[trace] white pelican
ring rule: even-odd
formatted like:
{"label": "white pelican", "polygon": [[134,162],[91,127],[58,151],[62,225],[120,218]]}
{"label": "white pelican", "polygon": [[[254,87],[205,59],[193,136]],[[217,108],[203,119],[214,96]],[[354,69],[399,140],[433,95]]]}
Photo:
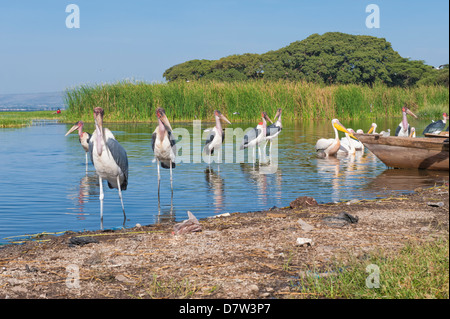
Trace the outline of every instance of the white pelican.
{"label": "white pelican", "polygon": [[377,134],[376,131],[377,125],[376,123],[372,123],[371,127],[367,133],[368,134]]}
{"label": "white pelican", "polygon": [[405,106],[403,106],[402,109],[402,120],[396,130],[395,135],[395,136],[399,136],[408,137],[410,133],[410,126],[407,120],[407,114],[409,114],[415,118],[417,119],[417,116]]}
{"label": "white pelican", "polygon": [[171,190],[173,195],[173,187],[172,168],[176,167],[175,161],[176,157],[176,142],[173,136],[172,132],[172,128],[163,108],[157,108],[156,113],[158,120],[158,125],[154,131],[152,135],[152,148],[157,162],[158,182],[158,195],[159,197],[160,183],[160,169],[159,164],[163,168],[170,169],[170,174]]}
{"label": "white pelican", "polygon": [[[230,124],[232,123],[218,110],[215,110],[214,113],[216,125],[214,128],[207,130],[210,132],[208,136],[203,150],[206,155],[209,155],[209,163],[211,162],[210,157],[214,154],[214,150],[219,148],[223,142],[225,137],[225,133],[222,127],[221,120],[223,120]],[[220,152],[216,152],[218,153],[218,158],[217,162],[220,163]]]}
{"label": "white pelican", "polygon": [[[340,148],[338,152],[339,153],[355,154],[356,151],[364,151],[364,144],[358,140],[352,139],[348,133],[345,133],[345,137],[340,138]],[[346,128],[351,134],[355,134],[354,130],[350,128]]]}
{"label": "white pelican", "polygon": [[325,157],[332,156],[336,155],[340,147],[340,142],[338,132],[338,130],[349,134],[349,136],[354,137],[354,135],[350,132],[340,123],[338,119],[334,119],[331,121],[335,134],[335,138],[326,139],[322,138],[318,140],[315,146],[315,149],[319,157]]}
{"label": "white pelican", "polygon": [[445,129],[446,123],[446,122],[449,118],[448,114],[445,111],[443,114],[443,120],[434,121],[427,126],[424,130],[422,134],[424,135],[427,133],[438,134]]}
{"label": "white pelican", "polygon": [[384,137],[386,137],[390,136],[390,129],[387,129],[387,131],[380,131],[382,132],[378,133]]}
{"label": "white pelican", "polygon": [[409,137],[415,138],[416,136],[416,132],[415,127],[411,127]]}
{"label": "white pelican", "polygon": [[92,135],[89,142],[89,150],[91,155],[91,159],[94,166],[99,177],[101,210],[101,221],[103,221],[103,200],[104,196],[103,189],[103,179],[107,180],[109,188],[117,188],[121,202],[124,218],[124,224],[126,219],[122,195],[122,190],[127,190],[128,178],[128,160],[126,151],[119,143],[109,129],[103,127],[103,122],[104,110],[97,106],[94,110],[94,117],[96,129]]}
{"label": "white pelican", "polygon": [[81,145],[85,151],[85,155],[86,171],[87,173],[88,167],[88,162],[89,142],[91,136],[92,135],[87,132],[83,132],[83,128],[84,124],[82,121],[79,121],[73,125],[72,128],[64,135],[66,136],[73,132],[73,131],[78,130],[79,140],[79,141]]}

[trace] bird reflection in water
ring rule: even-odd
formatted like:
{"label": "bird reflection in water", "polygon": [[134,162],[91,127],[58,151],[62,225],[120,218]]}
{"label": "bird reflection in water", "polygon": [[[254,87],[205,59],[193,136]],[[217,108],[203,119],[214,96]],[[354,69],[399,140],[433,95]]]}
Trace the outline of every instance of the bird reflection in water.
{"label": "bird reflection in water", "polygon": [[210,167],[205,168],[205,179],[208,186],[208,190],[212,192],[214,200],[215,212],[217,214],[221,213],[225,206],[224,189],[224,182],[223,178]]}
{"label": "bird reflection in water", "polygon": [[165,206],[164,205],[162,209],[161,206],[160,196],[158,196],[158,210],[157,223],[170,223],[175,221],[175,216],[173,206],[173,192],[171,196],[170,206]]}
{"label": "bird reflection in water", "polygon": [[83,176],[80,180],[78,184],[73,193],[68,195],[68,198],[74,201],[75,203],[77,213],[75,213],[79,219],[85,219],[84,215],[88,215],[85,211],[85,205],[89,200],[90,196],[99,196],[99,184],[98,177],[95,172],[90,172]]}
{"label": "bird reflection in water", "polygon": [[280,198],[281,200],[282,192],[281,188],[282,184],[282,178],[281,169],[277,166],[273,164],[263,165],[254,165],[246,163],[241,163],[240,166],[243,173],[245,177],[257,186],[258,195],[258,199],[260,199],[263,206],[266,206],[269,202],[269,197],[274,197],[279,200]]}

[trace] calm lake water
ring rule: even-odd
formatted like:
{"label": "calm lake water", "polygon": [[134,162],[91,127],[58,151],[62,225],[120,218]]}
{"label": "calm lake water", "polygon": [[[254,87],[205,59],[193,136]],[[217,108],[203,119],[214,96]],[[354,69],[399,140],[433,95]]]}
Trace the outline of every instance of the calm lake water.
{"label": "calm lake water", "polygon": [[[271,208],[288,206],[291,201],[300,196],[312,196],[320,203],[357,199],[370,199],[396,192],[409,192],[418,187],[432,186],[448,180],[448,172],[439,172],[389,169],[368,150],[353,157],[340,156],[329,159],[320,159],[315,156],[314,145],[318,138],[335,136],[329,121],[310,121],[294,123],[284,123],[284,128],[278,139],[278,164],[271,174],[264,174],[264,170],[274,168],[250,163],[212,163],[178,163],[173,172],[174,180],[174,195],[171,201],[169,170],[162,169],[161,196],[158,204],[156,163],[152,163],[151,136],[156,124],[105,124],[127,151],[129,160],[129,187],[123,194],[127,220],[124,227],[133,227],[137,223],[144,225],[173,220],[180,221],[186,219],[189,209],[198,219],[224,213],[255,211]],[[52,123],[36,123],[31,127],[12,129],[0,129],[0,167],[1,171],[0,192],[0,243],[24,239],[20,235],[71,230],[76,231],[100,229],[100,208],[98,179],[93,165],[89,163],[88,172],[85,171],[85,154],[79,143],[77,134],[63,136],[72,125]],[[117,190],[108,188],[105,183],[104,216],[103,225],[105,229],[123,227],[123,216]],[[389,128],[394,131],[401,119],[377,121],[379,131]],[[345,126],[368,131],[372,121],[342,122]],[[184,128],[192,134],[192,123],[172,123],[172,128]],[[247,129],[256,123],[237,123],[226,127]],[[420,132],[431,121],[427,120],[413,123]],[[234,151],[237,146],[229,143],[224,146],[224,162],[226,152]],[[85,131],[92,132],[95,128],[89,122],[85,127]],[[202,122],[202,131],[213,124]]]}

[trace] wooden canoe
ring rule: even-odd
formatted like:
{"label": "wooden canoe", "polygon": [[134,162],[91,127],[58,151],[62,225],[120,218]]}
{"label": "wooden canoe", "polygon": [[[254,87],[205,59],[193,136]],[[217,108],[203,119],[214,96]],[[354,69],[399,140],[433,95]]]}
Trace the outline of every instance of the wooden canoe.
{"label": "wooden canoe", "polygon": [[378,134],[354,134],[368,149],[386,165],[393,168],[411,168],[437,170],[449,170],[449,145],[448,138],[420,138],[400,137],[394,136],[384,137]]}

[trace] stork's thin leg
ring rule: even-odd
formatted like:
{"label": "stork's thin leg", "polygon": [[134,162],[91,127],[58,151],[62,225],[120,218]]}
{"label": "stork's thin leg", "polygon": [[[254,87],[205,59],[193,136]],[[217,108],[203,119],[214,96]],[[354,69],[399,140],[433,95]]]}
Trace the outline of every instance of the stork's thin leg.
{"label": "stork's thin leg", "polygon": [[158,182],[158,197],[159,199],[160,191],[160,162],[161,161],[157,160],[157,166]]}
{"label": "stork's thin leg", "polygon": [[99,181],[100,193],[99,197],[100,201],[100,215],[101,225],[101,229],[103,229],[103,201],[104,197],[103,186],[103,182],[101,177],[99,175]]}
{"label": "stork's thin leg", "polygon": [[273,143],[271,139],[270,141],[270,145],[269,152],[270,160],[272,160],[272,143]]}
{"label": "stork's thin leg", "polygon": [[173,196],[173,185],[172,170],[172,161],[170,161],[170,176],[171,190]]}
{"label": "stork's thin leg", "polygon": [[86,174],[88,171],[88,152],[86,152],[85,154],[85,158],[86,170]]}
{"label": "stork's thin leg", "polygon": [[252,163],[254,164],[256,161],[256,144],[253,148],[253,154]]}
{"label": "stork's thin leg", "polygon": [[121,202],[124,218],[123,225],[125,225],[126,219],[126,215],[125,213],[123,201],[121,188],[120,184],[119,175],[117,177],[118,192]]}

